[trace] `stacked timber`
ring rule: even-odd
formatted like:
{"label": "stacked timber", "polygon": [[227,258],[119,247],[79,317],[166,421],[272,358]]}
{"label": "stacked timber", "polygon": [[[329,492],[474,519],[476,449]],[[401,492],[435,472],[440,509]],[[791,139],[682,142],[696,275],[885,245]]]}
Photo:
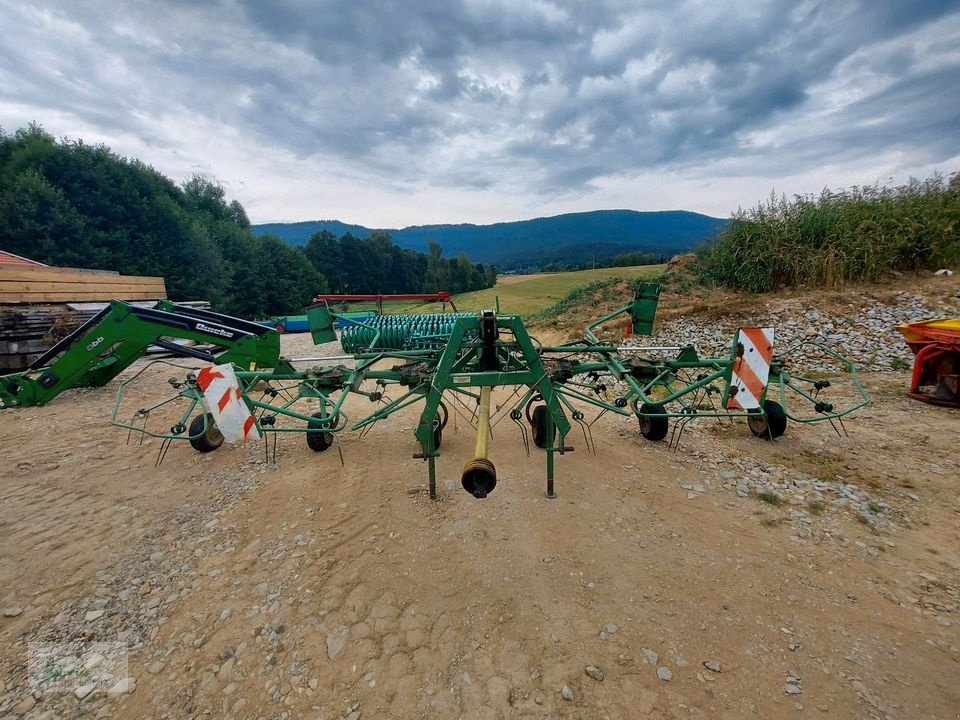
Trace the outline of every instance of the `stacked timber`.
{"label": "stacked timber", "polygon": [[0,264],[0,304],[27,304],[106,301],[115,299],[128,300],[156,300],[167,298],[163,277],[127,276],[116,273],[51,267],[6,265]]}
{"label": "stacked timber", "polygon": [[18,370],[26,367],[59,340],[84,321],[84,317],[69,308],[67,304],[57,305],[0,305],[0,370]]}
{"label": "stacked timber", "polygon": [[124,276],[117,273],[17,264],[0,264],[0,372],[24,369],[60,339],[91,317],[104,303],[114,299],[139,302],[151,307],[156,300],[167,298],[164,281],[161,277]]}

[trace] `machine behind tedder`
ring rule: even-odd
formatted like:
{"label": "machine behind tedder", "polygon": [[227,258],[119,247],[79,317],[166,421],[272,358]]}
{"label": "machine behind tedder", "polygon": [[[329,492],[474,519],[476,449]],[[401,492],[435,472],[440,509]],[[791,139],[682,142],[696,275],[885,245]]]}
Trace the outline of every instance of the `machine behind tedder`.
{"label": "machine behind tedder", "polygon": [[960,407],[960,318],[941,318],[911,323],[897,327],[916,356],[908,395],[912,397],[932,404],[950,407]]}
{"label": "machine behind tedder", "polygon": [[[451,409],[466,416],[477,431],[474,454],[462,468],[461,484],[473,497],[484,498],[497,486],[497,471],[490,456],[492,428],[506,416],[514,423],[529,456],[531,443],[546,452],[546,497],[554,498],[554,456],[574,450],[567,442],[574,423],[579,426],[586,450],[595,452],[591,427],[606,414],[637,418],[641,436],[678,445],[684,429],[694,418],[745,419],[753,435],[772,441],[784,433],[788,419],[798,423],[835,422],[869,402],[850,359],[818,343],[801,343],[834,361],[855,387],[855,400],[840,408],[826,397],[831,381],[790,373],[785,356],[775,353],[772,328],[740,328],[726,357],[701,357],[693,347],[635,347],[601,341],[597,334],[601,325],[627,319],[629,335],[651,335],[660,286],[646,282],[629,304],[589,325],[582,338],[557,346],[544,346],[530,336],[520,316],[489,311],[432,316],[386,315],[367,322],[339,317],[324,300],[307,311],[315,343],[335,341],[335,322],[350,349],[346,354],[286,360],[273,353],[276,332],[236,321],[236,339],[224,336],[231,325],[222,315],[201,322],[204,341],[218,336],[217,354],[194,352],[168,340],[165,346],[206,364],[170,380],[175,394],[151,406],[138,408],[129,420],[121,418],[126,388],[156,363],[178,364],[157,359],[120,383],[111,423],[123,429],[163,439],[158,464],[173,441],[188,440],[197,451],[212,452],[226,441],[247,442],[273,433],[275,455],[277,432],[301,432],[310,450],[325,452],[349,429],[364,435],[378,422],[413,405],[421,410],[414,434],[427,467],[431,497],[437,496],[436,465]],[[128,366],[131,353],[115,326],[126,324],[138,350],[156,334],[173,335],[170,316],[165,326],[144,328],[129,308],[115,302],[111,313],[77,331],[52,365],[0,379],[3,405],[41,404],[51,397],[37,389],[59,377],[55,391],[90,382],[90,372],[77,374],[88,382],[67,382],[61,377],[60,366],[103,368],[98,381]],[[147,428],[150,417],[175,403],[183,404],[173,425],[163,432]],[[348,418],[344,403],[350,394],[366,397],[374,407],[359,419]],[[499,387],[513,390],[494,405],[491,393]],[[198,339],[195,328],[183,327],[180,336]],[[178,310],[168,307],[161,311],[176,317]]]}

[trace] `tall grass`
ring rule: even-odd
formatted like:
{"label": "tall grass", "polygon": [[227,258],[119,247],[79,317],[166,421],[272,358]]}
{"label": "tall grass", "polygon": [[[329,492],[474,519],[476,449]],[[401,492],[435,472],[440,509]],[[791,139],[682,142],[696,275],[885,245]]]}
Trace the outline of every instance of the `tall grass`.
{"label": "tall grass", "polygon": [[900,186],[864,186],[833,192],[826,189],[818,196],[775,197],[751,209],[737,211],[725,232],[704,252],[706,278],[724,286],[758,293],[793,286],[834,287],[853,281],[875,281],[890,271],[957,266],[960,261],[960,175],[954,175],[949,184],[941,175]]}

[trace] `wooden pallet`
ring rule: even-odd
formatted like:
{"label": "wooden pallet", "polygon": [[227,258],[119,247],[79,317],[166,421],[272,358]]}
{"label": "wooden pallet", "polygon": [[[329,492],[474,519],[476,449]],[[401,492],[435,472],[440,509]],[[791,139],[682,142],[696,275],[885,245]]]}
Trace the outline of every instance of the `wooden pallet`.
{"label": "wooden pallet", "polygon": [[105,272],[46,267],[0,266],[0,304],[24,304],[109,301],[114,299],[127,300],[150,300],[167,299],[163,277],[137,276],[128,276]]}

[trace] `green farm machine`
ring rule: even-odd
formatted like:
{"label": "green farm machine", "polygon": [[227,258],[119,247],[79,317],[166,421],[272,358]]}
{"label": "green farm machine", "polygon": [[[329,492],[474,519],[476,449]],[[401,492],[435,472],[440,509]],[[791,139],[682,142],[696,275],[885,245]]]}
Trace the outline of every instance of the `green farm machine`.
{"label": "green farm machine", "polygon": [[[531,441],[545,452],[547,497],[554,498],[554,458],[571,450],[567,442],[574,423],[581,429],[586,449],[593,450],[592,426],[604,414],[636,418],[643,438],[678,444],[685,425],[697,418],[745,418],[754,435],[771,441],[784,433],[788,419],[797,422],[837,421],[869,402],[851,361],[826,347],[808,342],[836,361],[855,385],[857,399],[842,408],[824,398],[830,381],[790,373],[782,357],[773,353],[773,331],[768,328],[741,328],[727,357],[701,357],[693,347],[631,347],[599,340],[600,326],[627,321],[629,335],[651,335],[659,296],[657,283],[643,283],[630,303],[591,324],[580,339],[548,347],[531,337],[520,316],[492,311],[443,313],[431,315],[381,315],[361,320],[337,314],[325,295],[306,313],[315,344],[335,342],[339,325],[342,354],[296,359],[282,358],[277,330],[246,321],[164,302],[151,309],[116,301],[56,346],[26,372],[0,377],[0,407],[42,405],[68,388],[105,385],[155,345],[193,363],[190,368],[169,360],[154,360],[120,382],[111,423],[129,431],[164,439],[158,463],[172,442],[186,440],[201,453],[218,449],[225,439],[244,441],[282,432],[302,432],[311,451],[324,452],[348,429],[366,434],[375,423],[414,405],[420,412],[414,435],[427,468],[431,498],[437,497],[436,466],[451,406],[468,409],[477,429],[474,456],[465,463],[460,483],[473,497],[484,498],[497,486],[497,470],[489,457],[491,426],[508,415],[529,454]],[[168,363],[188,372],[170,380],[175,394],[124,419],[119,415],[127,386],[155,363]],[[150,415],[176,402],[180,402],[173,425],[161,432],[147,428]],[[351,394],[366,397],[374,406],[362,418],[348,418],[344,403]],[[498,388],[511,388],[513,393],[492,412],[492,392]],[[797,400],[813,412],[797,413],[791,409]],[[187,340],[202,343],[201,349],[183,344]]]}

